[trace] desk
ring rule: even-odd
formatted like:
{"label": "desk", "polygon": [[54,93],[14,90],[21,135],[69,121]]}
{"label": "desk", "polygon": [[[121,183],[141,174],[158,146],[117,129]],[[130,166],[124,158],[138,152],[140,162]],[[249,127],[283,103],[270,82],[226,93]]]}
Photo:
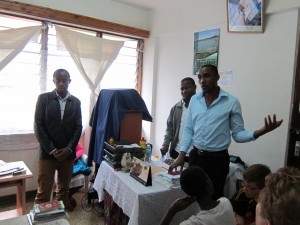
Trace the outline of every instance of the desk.
{"label": "desk", "polygon": [[[129,218],[128,225],[148,225],[159,224],[170,205],[178,198],[181,198],[187,195],[179,188],[171,189],[162,185],[154,180],[152,182],[152,186],[145,187],[129,175],[129,173],[115,172],[111,166],[106,162],[102,161],[94,183],[94,188],[97,192],[99,197],[99,201],[102,201],[104,196],[102,191],[106,190],[112,197],[114,201],[123,211]],[[193,203],[190,207],[179,213],[174,217],[171,224],[177,224],[195,214],[200,210],[197,203]]]}
{"label": "desk", "polygon": [[6,219],[23,215],[26,213],[26,184],[25,180],[28,178],[32,178],[33,176],[31,172],[22,160],[17,162],[13,162],[13,164],[18,164],[18,166],[23,167],[26,172],[25,174],[15,175],[10,174],[8,175],[0,176],[0,188],[6,188],[10,187],[15,186],[17,187],[16,200],[16,209],[0,213],[0,220]]}

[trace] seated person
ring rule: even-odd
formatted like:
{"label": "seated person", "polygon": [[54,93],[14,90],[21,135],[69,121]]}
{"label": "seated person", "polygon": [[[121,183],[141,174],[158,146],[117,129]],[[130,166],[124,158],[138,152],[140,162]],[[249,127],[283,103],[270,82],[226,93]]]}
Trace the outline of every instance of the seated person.
{"label": "seated person", "polygon": [[247,225],[252,224],[255,220],[255,212],[257,201],[260,191],[264,187],[265,181],[265,177],[272,172],[270,170],[266,165],[260,164],[255,164],[246,169],[243,175],[243,187],[235,193],[231,200],[232,207],[235,214],[236,221],[236,225]]}
{"label": "seated person", "polygon": [[256,209],[256,225],[299,225],[300,221],[300,170],[295,168],[289,167],[279,169],[276,173],[269,174],[266,178],[265,187],[261,190]]}
{"label": "seated person", "polygon": [[175,200],[168,210],[164,217],[160,223],[160,225],[166,225],[170,223],[177,212],[181,211],[185,209],[190,206],[193,202],[197,201],[201,209],[199,213],[196,215],[191,216],[188,220],[181,222],[180,225],[190,225],[194,224],[201,225],[215,225],[219,224],[226,225],[234,225],[235,223],[234,214],[230,202],[226,197],[222,197],[216,201],[211,198],[214,191],[212,183],[210,179],[201,167],[192,166],[183,171],[180,177],[180,184],[183,191],[188,195],[187,197]]}

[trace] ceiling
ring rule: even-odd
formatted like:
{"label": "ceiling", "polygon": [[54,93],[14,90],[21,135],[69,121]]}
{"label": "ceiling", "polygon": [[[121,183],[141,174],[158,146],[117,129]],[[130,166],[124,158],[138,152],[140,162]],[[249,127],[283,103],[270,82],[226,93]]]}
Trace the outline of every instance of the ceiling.
{"label": "ceiling", "polygon": [[130,6],[145,10],[151,10],[157,8],[159,8],[166,5],[171,4],[179,0],[110,0],[116,2]]}

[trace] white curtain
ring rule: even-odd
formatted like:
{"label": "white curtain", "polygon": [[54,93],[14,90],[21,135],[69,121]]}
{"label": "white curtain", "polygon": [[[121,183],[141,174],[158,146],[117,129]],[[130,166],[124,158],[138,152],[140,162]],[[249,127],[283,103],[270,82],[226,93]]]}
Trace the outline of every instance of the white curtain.
{"label": "white curtain", "polygon": [[63,45],[66,47],[78,68],[84,78],[87,82],[89,86],[92,91],[90,102],[90,113],[96,101],[97,94],[96,90],[102,79],[106,71],[114,61],[118,55],[120,50],[125,43],[122,41],[116,41],[104,39],[74,31],[56,25],[55,28],[58,39],[57,40],[62,42],[63,44],[58,43],[58,47],[59,46],[63,47]]}
{"label": "white curtain", "polygon": [[[40,33],[42,26],[33,26],[31,27],[19,28],[15,29],[1,30],[0,33],[0,71],[10,62],[11,62],[14,57],[18,55],[29,42],[29,41],[37,38]],[[34,135],[35,134],[22,134],[18,135],[1,135],[0,140],[0,150],[11,150],[30,149],[37,148],[38,144]]]}
{"label": "white curtain", "polygon": [[21,52],[28,42],[34,38],[36,38],[40,33],[42,26],[31,26],[33,27],[29,27],[13,29],[4,30],[0,31],[0,71],[20,52]]}

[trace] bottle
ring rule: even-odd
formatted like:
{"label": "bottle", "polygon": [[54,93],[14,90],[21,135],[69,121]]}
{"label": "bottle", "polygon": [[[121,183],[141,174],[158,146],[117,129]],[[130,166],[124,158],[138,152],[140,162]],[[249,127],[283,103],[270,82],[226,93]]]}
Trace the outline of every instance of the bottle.
{"label": "bottle", "polygon": [[141,137],[140,143],[139,144],[142,149],[146,149],[146,141],[144,137]]}
{"label": "bottle", "polygon": [[151,144],[149,143],[147,143],[146,148],[144,161],[148,163],[151,163],[151,157],[152,153]]}

